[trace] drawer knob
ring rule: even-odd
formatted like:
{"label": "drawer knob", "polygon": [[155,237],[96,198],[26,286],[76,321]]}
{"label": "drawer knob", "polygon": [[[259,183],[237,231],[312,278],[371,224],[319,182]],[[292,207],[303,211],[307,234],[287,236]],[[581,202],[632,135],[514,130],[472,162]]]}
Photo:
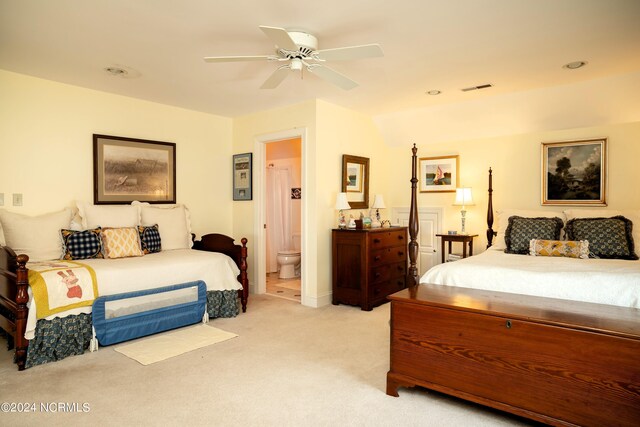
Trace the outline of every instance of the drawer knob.
{"label": "drawer knob", "polygon": [[379,261],[381,259],[380,255],[376,255],[374,258],[375,261]]}
{"label": "drawer knob", "polygon": [[512,324],[510,320],[507,320],[506,323],[506,325],[505,325],[507,329],[510,329],[512,326]]}
{"label": "drawer knob", "polygon": [[377,279],[378,278],[381,276],[381,273],[379,272],[375,272],[374,275]]}
{"label": "drawer knob", "polygon": [[400,256],[400,257],[404,255],[404,252],[402,251],[398,251],[398,256]]}
{"label": "drawer knob", "polygon": [[373,241],[375,243],[380,243],[381,241],[380,239],[376,238],[374,238]]}
{"label": "drawer knob", "polygon": [[398,235],[398,239],[401,240],[405,239],[404,238],[404,236],[402,235]]}

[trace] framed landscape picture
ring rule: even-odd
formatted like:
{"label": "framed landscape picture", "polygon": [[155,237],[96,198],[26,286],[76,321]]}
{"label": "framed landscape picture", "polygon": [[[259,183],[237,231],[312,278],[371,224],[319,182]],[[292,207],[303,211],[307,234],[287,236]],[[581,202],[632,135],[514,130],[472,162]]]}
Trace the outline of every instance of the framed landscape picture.
{"label": "framed landscape picture", "polygon": [[429,157],[419,159],[419,174],[420,192],[455,192],[459,184],[459,155],[451,156]]}
{"label": "framed landscape picture", "polygon": [[152,203],[176,203],[176,144],[172,143],[130,138],[93,134],[94,187],[94,204],[128,204],[135,200]]}
{"label": "framed landscape picture", "polygon": [[607,142],[605,138],[570,141],[542,143],[542,205],[567,205],[580,206],[589,205],[606,206],[606,160]]}

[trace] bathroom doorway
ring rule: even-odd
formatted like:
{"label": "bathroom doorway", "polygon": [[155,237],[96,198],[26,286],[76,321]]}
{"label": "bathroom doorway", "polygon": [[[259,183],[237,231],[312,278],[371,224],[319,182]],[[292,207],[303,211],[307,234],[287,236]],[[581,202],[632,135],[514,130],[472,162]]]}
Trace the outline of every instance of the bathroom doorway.
{"label": "bathroom doorway", "polygon": [[302,223],[302,143],[300,137],[289,139],[268,142],[265,146],[265,173],[266,247],[266,294],[301,302]]}

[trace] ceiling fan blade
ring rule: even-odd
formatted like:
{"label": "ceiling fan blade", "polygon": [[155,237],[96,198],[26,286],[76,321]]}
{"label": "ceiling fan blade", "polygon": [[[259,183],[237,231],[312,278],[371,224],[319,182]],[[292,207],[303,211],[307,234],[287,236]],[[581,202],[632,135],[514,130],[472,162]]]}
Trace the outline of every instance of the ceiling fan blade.
{"label": "ceiling fan blade", "polygon": [[345,90],[349,90],[355,88],[359,84],[352,80],[332,69],[325,66],[320,65],[316,66],[307,68],[312,73],[317,75],[321,78],[331,83],[332,83]]}
{"label": "ceiling fan blade", "polygon": [[339,48],[319,50],[317,52],[320,59],[329,60],[349,60],[385,56],[379,44],[369,44],[367,45],[355,46]]}
{"label": "ceiling fan blade", "polygon": [[288,75],[290,71],[289,66],[282,66],[275,70],[267,80],[262,84],[261,89],[273,89],[280,85]]}
{"label": "ceiling fan blade", "polygon": [[262,56],[229,56],[207,57],[203,58],[205,62],[235,62],[250,61],[254,61],[274,59],[274,56],[270,55],[264,55]]}
{"label": "ceiling fan blade", "polygon": [[290,51],[298,51],[298,47],[285,29],[276,27],[260,26],[259,28],[280,48]]}

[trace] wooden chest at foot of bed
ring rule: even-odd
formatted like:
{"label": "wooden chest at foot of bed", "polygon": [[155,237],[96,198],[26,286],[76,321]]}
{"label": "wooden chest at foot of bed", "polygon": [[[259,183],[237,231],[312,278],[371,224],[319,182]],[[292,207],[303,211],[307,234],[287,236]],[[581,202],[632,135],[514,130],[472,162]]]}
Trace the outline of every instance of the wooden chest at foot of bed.
{"label": "wooden chest at foot of bed", "polygon": [[553,425],[615,426],[637,426],[640,421],[640,310],[620,307],[434,285],[423,285],[392,294],[390,370],[387,375],[387,395],[398,396],[398,387],[421,386]]}

